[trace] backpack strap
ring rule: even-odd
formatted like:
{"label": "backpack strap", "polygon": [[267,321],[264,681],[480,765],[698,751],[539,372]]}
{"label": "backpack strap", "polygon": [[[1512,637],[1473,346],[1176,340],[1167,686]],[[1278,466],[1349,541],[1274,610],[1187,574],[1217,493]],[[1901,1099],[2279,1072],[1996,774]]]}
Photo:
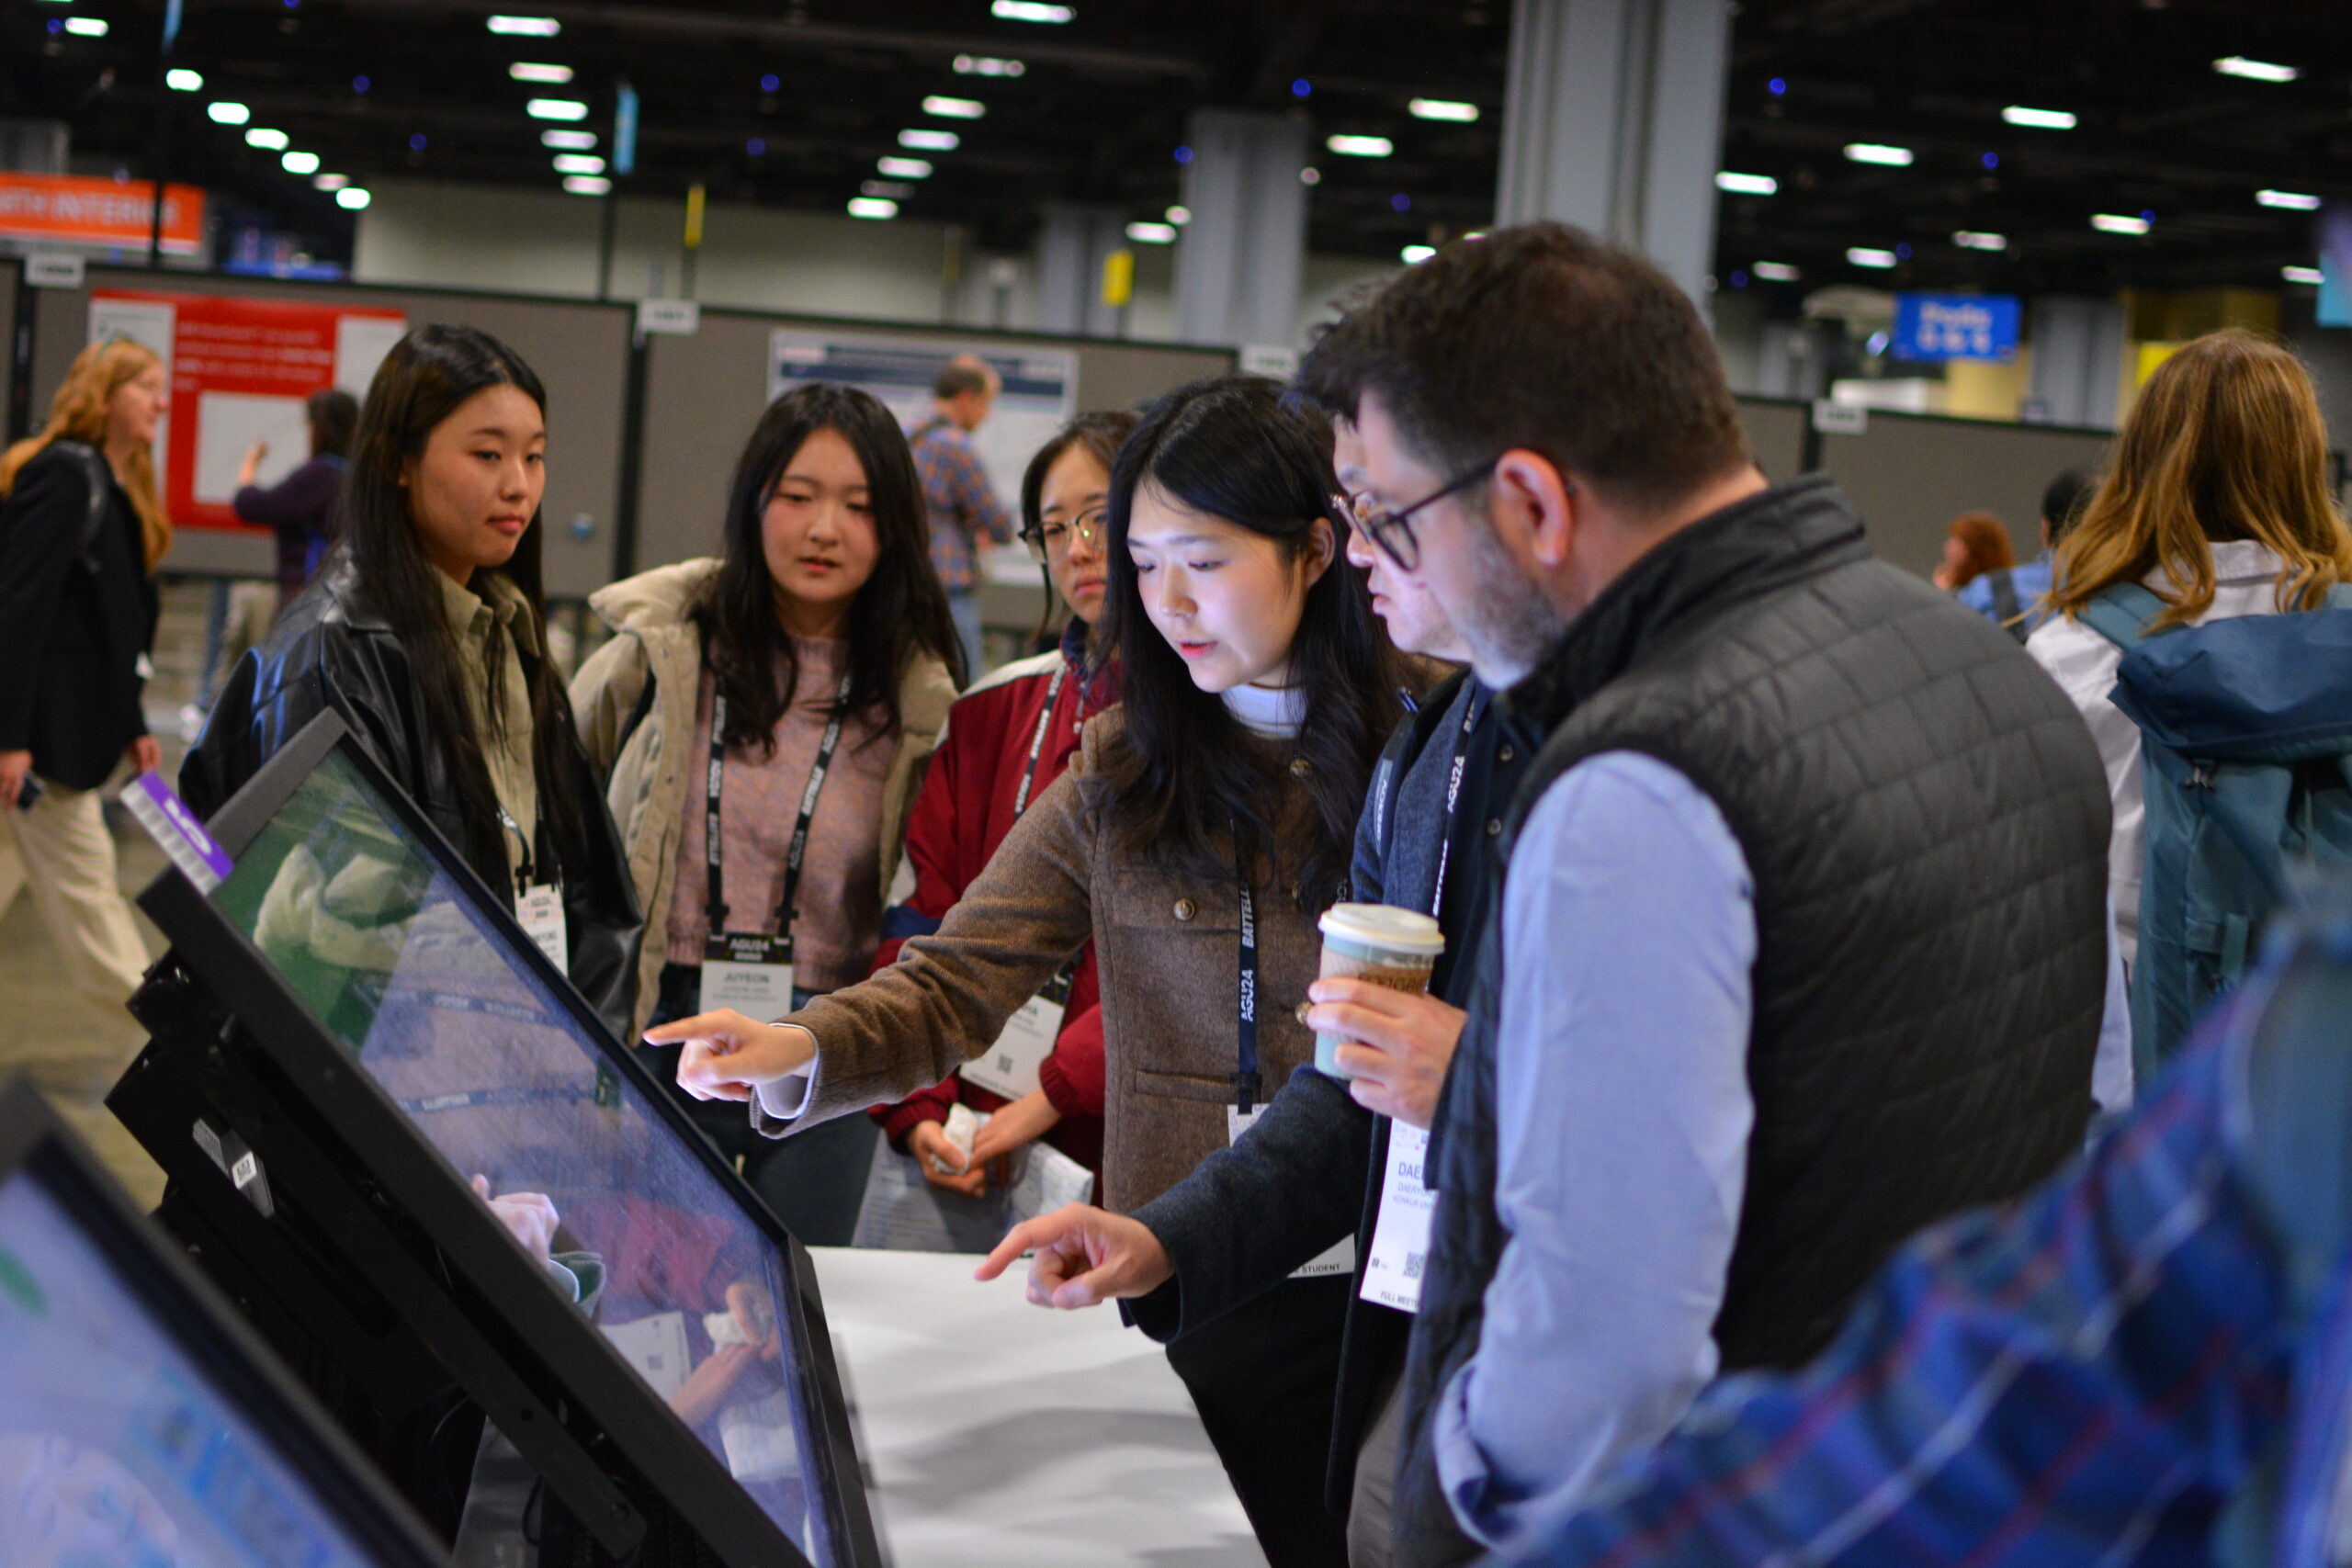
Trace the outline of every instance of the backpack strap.
{"label": "backpack strap", "polygon": [[2082,610],[2080,619],[2128,654],[2147,639],[2146,626],[2166,608],[2163,601],[2143,584],[2128,582],[2113,585],[2091,600]]}
{"label": "backpack strap", "polygon": [[88,444],[74,440],[61,440],[51,443],[52,448],[62,452],[82,466],[89,491],[85,514],[77,539],[75,555],[85,572],[96,578],[100,572],[99,545],[107,514],[110,478],[102,455]]}
{"label": "backpack strap", "polygon": [[1996,623],[2018,641],[2025,642],[2028,633],[2023,624],[2023,611],[2015,588],[2013,570],[2009,569],[2000,569],[1986,575]]}

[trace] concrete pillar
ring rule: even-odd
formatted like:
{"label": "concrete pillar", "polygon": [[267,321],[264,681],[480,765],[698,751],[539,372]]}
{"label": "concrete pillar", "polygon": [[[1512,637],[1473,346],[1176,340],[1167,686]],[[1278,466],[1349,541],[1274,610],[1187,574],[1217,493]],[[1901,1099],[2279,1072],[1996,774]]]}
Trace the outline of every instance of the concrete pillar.
{"label": "concrete pillar", "polygon": [[2022,412],[2027,422],[2113,429],[2120,398],[2125,333],[2125,310],[2119,301],[2096,298],[2050,296],[2035,299],[2030,305],[2030,379]]}
{"label": "concrete pillar", "polygon": [[1044,331],[1108,337],[1122,335],[1123,310],[1104,303],[1101,290],[1105,261],[1113,253],[1126,247],[1122,209],[1115,208],[1068,203],[1046,203],[1038,244],[1038,324]]}
{"label": "concrete pillar", "polygon": [[1182,200],[1192,215],[1178,242],[1175,274],[1178,333],[1182,341],[1207,344],[1291,346],[1296,330],[1306,240],[1306,192],[1299,175],[1308,163],[1310,127],[1302,118],[1204,108],[1193,114],[1188,132],[1192,156],[1182,175]]}
{"label": "concrete pillar", "polygon": [[1496,221],[1510,224],[1549,219],[1567,222],[1644,252],[1702,305],[1711,271],[1731,7],[1726,0],[1515,0],[1505,101]]}

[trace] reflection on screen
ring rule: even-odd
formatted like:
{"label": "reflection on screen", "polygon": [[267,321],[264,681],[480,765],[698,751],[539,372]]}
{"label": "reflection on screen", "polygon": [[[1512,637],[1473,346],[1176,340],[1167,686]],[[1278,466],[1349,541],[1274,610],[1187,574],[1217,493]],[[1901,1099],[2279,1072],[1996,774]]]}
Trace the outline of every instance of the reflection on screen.
{"label": "reflection on screen", "polygon": [[820,1562],[831,1557],[803,1467],[809,1436],[790,1357],[779,1346],[783,1288],[776,1249],[735,1200],[609,1064],[604,1045],[547,990],[467,894],[338,751],[329,753],[250,845],[213,897],[462,1177],[474,1179],[552,1287],[590,1314],[618,1350],[793,1540]]}
{"label": "reflection on screen", "polygon": [[377,1560],[345,1533],[266,1438],[183,1350],[39,1177],[21,1173],[0,1186],[0,1561],[12,1568],[359,1568]]}

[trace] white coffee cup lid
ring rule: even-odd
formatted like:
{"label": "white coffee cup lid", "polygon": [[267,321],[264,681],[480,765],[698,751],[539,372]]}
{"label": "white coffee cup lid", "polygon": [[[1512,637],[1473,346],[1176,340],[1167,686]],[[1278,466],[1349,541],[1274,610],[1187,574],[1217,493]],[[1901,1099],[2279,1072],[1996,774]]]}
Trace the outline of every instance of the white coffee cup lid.
{"label": "white coffee cup lid", "polygon": [[1445,945],[1439,922],[1429,915],[1399,907],[1362,903],[1342,903],[1332,906],[1320,918],[1317,925],[1324,933],[1345,940],[1409,953],[1442,954]]}

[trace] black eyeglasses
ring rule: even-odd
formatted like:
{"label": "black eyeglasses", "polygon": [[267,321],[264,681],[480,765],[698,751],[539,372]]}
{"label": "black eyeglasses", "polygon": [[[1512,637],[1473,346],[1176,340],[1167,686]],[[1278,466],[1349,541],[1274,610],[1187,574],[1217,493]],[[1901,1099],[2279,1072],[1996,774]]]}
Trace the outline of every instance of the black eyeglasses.
{"label": "black eyeglasses", "polygon": [[1498,458],[1487,460],[1445,483],[1441,489],[1401,509],[1386,510],[1373,505],[1368,498],[1335,496],[1333,501],[1344,515],[1401,570],[1409,572],[1418,570],[1421,551],[1409,522],[1411,515],[1489,477]]}
{"label": "black eyeglasses", "polygon": [[1090,545],[1100,546],[1107,536],[1107,505],[1100,505],[1080,513],[1069,522],[1046,521],[1033,528],[1024,528],[1019,536],[1035,560],[1042,564],[1046,560],[1048,550],[1065,550],[1072,536]]}

